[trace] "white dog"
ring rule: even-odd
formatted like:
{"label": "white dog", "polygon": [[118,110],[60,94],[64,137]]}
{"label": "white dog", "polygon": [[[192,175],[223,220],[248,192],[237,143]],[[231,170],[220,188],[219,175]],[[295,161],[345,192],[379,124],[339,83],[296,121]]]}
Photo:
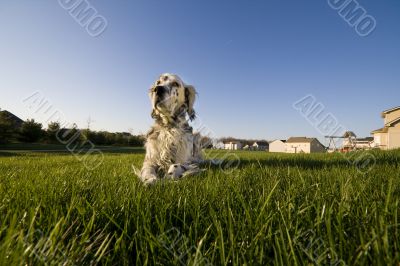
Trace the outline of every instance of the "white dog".
{"label": "white dog", "polygon": [[142,170],[136,173],[145,184],[151,184],[165,176],[171,178],[178,178],[186,175],[185,172],[193,174],[199,168],[193,165],[202,161],[200,138],[200,134],[194,134],[192,129],[188,123],[188,118],[191,120],[195,119],[195,111],[193,107],[196,97],[196,92],[193,86],[185,84],[178,76],[170,74],[162,74],[151,88],[149,94],[152,105],[152,116],[155,120],[155,123],[147,135],[146,144],[146,153]]}

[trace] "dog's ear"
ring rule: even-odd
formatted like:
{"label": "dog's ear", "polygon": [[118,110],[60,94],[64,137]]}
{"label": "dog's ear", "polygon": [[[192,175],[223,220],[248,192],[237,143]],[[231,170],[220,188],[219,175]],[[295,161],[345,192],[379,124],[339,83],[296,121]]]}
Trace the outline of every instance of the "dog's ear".
{"label": "dog's ear", "polygon": [[187,108],[187,112],[189,116],[190,120],[194,120],[196,116],[196,114],[194,108],[194,104],[196,97],[196,91],[194,87],[190,85],[185,85],[185,101]]}

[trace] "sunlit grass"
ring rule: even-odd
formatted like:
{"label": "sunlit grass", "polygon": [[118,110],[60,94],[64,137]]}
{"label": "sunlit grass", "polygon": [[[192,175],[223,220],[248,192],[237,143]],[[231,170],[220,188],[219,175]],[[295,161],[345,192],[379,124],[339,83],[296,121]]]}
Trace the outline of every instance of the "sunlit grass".
{"label": "sunlit grass", "polygon": [[106,154],[101,166],[89,172],[75,156],[64,154],[2,153],[0,159],[0,265],[67,264],[151,265],[236,264],[258,265],[273,264],[287,265],[322,264],[373,264],[390,265],[400,262],[400,225],[399,216],[400,186],[399,151],[386,152],[373,152],[377,164],[367,173],[360,172],[348,159],[339,154],[301,155],[270,154],[262,152],[237,152],[241,160],[239,168],[226,172],[221,171],[218,167],[211,167],[202,175],[183,179],[178,182],[166,181],[151,187],[145,187],[133,176],[131,165],[140,166],[143,160],[143,154]]}

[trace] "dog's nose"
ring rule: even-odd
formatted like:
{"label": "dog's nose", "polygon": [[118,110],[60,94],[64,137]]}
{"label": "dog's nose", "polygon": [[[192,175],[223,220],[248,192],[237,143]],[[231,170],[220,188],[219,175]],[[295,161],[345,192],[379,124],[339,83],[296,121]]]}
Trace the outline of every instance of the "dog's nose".
{"label": "dog's nose", "polygon": [[166,92],[166,88],[163,86],[156,86],[155,88],[155,92],[157,96],[161,96]]}

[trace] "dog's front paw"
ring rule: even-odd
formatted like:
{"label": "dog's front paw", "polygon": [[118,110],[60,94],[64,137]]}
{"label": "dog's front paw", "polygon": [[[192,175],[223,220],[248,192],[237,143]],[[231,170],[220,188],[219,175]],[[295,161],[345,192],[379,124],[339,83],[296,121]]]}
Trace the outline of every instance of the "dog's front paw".
{"label": "dog's front paw", "polygon": [[153,175],[146,175],[141,177],[142,182],[146,185],[153,185],[155,182],[156,184],[157,178],[158,180],[157,176]]}
{"label": "dog's front paw", "polygon": [[169,168],[167,174],[169,178],[174,178],[172,179],[181,178],[186,170],[186,169],[183,165],[179,164],[172,164]]}
{"label": "dog's front paw", "polygon": [[177,179],[178,178],[195,175],[200,173],[204,171],[205,170],[200,169],[198,165],[194,164],[174,164],[172,165],[171,165],[167,173],[169,178]]}

